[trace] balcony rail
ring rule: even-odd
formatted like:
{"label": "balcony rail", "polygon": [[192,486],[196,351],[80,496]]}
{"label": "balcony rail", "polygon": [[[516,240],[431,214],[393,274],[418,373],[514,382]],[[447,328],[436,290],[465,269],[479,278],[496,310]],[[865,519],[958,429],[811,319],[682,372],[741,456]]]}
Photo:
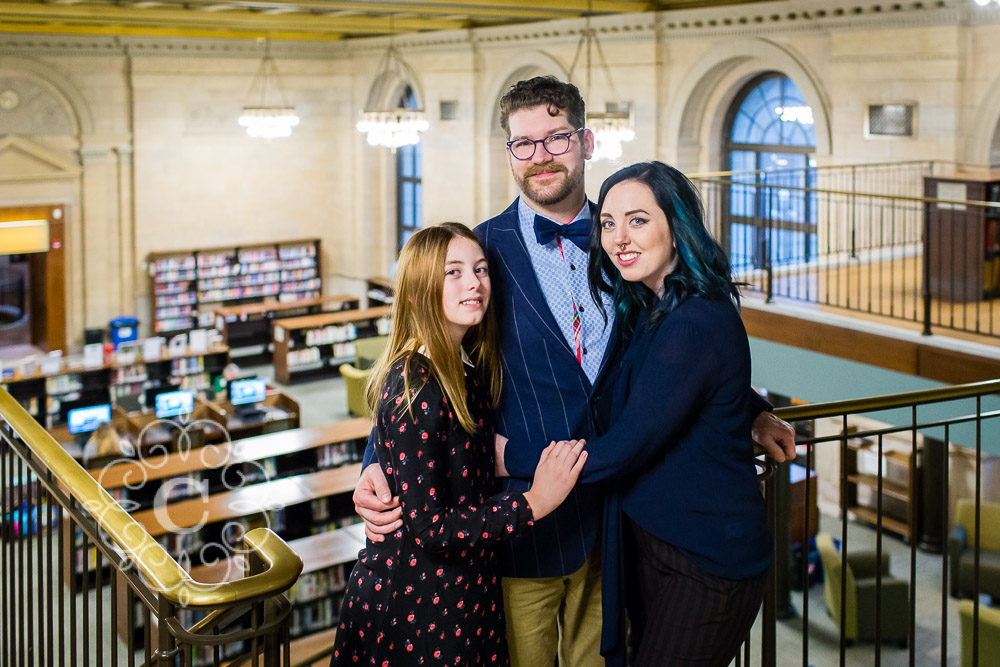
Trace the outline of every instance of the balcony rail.
{"label": "balcony rail", "polygon": [[243,534],[242,545],[248,564],[248,577],[225,584],[198,583],[5,391],[0,391],[0,666],[143,665],[151,666],[245,664],[277,666],[289,664],[288,616],[291,608],[283,593],[296,581],[303,563],[282,539],[268,529],[254,529]]}
{"label": "balcony rail", "polygon": [[[774,588],[767,593],[761,626],[760,665],[795,664],[786,647],[801,641],[801,665],[832,664],[836,653],[840,664],[928,664],[928,656],[938,655],[941,665],[954,664],[957,653],[962,653],[962,665],[992,665],[997,640],[1000,613],[982,606],[981,594],[991,593],[994,605],[1000,601],[1000,591],[994,592],[997,565],[991,559],[1000,526],[983,518],[987,508],[1000,509],[1000,504],[985,502],[990,483],[984,481],[984,443],[996,443],[1000,414],[1000,380],[870,398],[776,409],[778,415],[796,426],[799,449],[796,510],[791,510],[790,464],[785,463],[764,484],[775,540]],[[839,569],[823,558],[824,583],[812,589],[819,559],[811,554],[809,538],[818,532],[839,538]],[[831,617],[840,637],[811,618],[819,608]],[[809,509],[819,498],[827,512],[811,516]],[[778,632],[790,633],[780,642],[785,648],[779,660],[776,651]],[[906,562],[889,561],[889,551],[909,555]],[[793,543],[802,556],[794,564],[790,559]],[[801,623],[777,621],[795,617],[797,607]],[[867,641],[856,630],[867,623]],[[918,633],[916,608],[920,606],[922,622]],[[963,614],[960,643],[955,631]],[[918,542],[923,546],[918,570]],[[791,587],[801,591],[801,597],[793,596]],[[981,617],[989,613],[991,626]],[[928,633],[928,624],[940,631]],[[957,541],[964,537],[964,552]]]}
{"label": "balcony rail", "polygon": [[720,171],[689,174],[692,181],[715,180],[730,181],[748,184],[809,187],[824,190],[846,191],[862,194],[894,196],[921,196],[924,192],[924,177],[955,168],[952,164],[924,160],[844,165],[831,165],[744,171]]}
{"label": "balcony rail", "polygon": [[706,208],[706,224],[729,254],[735,275],[768,301],[780,298],[914,323],[928,336],[935,328],[995,337],[1000,336],[1000,306],[993,300],[1000,295],[1000,202],[956,201],[895,194],[875,194],[764,182],[749,183],[732,179],[703,178],[697,181]]}

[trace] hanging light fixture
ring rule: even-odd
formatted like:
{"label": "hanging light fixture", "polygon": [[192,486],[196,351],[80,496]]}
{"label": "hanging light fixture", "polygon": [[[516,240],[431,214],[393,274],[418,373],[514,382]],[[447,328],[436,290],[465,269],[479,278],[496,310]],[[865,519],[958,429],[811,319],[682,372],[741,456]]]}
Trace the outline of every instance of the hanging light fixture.
{"label": "hanging light fixture", "polygon": [[243,108],[238,121],[250,137],[271,139],[291,136],[292,127],[299,125],[299,118],[295,112],[295,108],[287,103],[281,85],[280,79],[273,59],[270,54],[270,39],[265,41],[265,54],[255,75],[247,96],[247,103]]}
{"label": "hanging light fixture", "polygon": [[[588,12],[585,25],[569,73],[569,77],[571,81],[582,53],[586,55],[586,84],[584,98],[587,104],[587,125],[595,135],[595,149],[591,161],[605,159],[616,160],[622,156],[622,143],[632,141],[635,136],[630,104],[621,101],[619,97],[596,32],[590,25],[590,2],[588,2]],[[591,96],[592,50],[595,47],[615,103],[605,106],[605,111],[601,112],[591,111],[594,107],[591,100],[586,99]]]}
{"label": "hanging light fixture", "polygon": [[420,143],[420,133],[430,128],[423,109],[412,109],[399,105],[388,108],[382,105],[394,103],[386,99],[391,90],[387,89],[399,81],[408,79],[407,67],[394,43],[392,26],[390,23],[390,36],[388,48],[380,63],[378,73],[372,86],[364,109],[356,126],[357,130],[367,135],[367,141],[370,145],[388,147],[394,152],[398,147]]}

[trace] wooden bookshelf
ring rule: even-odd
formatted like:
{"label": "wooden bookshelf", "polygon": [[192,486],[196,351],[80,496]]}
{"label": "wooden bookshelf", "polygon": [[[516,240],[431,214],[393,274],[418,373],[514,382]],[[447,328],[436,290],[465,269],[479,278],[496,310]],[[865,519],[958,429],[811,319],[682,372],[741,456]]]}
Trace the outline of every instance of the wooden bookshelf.
{"label": "wooden bookshelf", "polygon": [[89,470],[90,474],[101,481],[102,486],[107,489],[121,488],[130,479],[142,478],[148,483],[159,480],[232,464],[262,460],[310,450],[329,445],[368,438],[371,426],[371,420],[356,418],[319,427],[301,428],[234,440],[209,449],[195,456],[188,452],[178,452],[134,461],[124,462],[111,467]]}
{"label": "wooden bookshelf", "polygon": [[367,306],[371,308],[391,305],[394,301],[395,295],[394,281],[390,279],[381,277],[373,277],[366,280],[366,292]]}
{"label": "wooden bookshelf", "polygon": [[[927,277],[931,295],[935,298],[952,301],[976,301],[1000,296],[1000,207],[929,202],[925,204],[927,228],[924,250],[929,268]],[[944,177],[924,177],[924,197],[939,199],[1000,203],[1000,171],[985,171]]]}
{"label": "wooden bookshelf", "polygon": [[865,435],[865,431],[886,428],[885,424],[867,418],[853,417],[849,429],[849,435],[843,461],[845,505],[850,516],[875,525],[878,520],[879,491],[878,486],[880,469],[882,478],[881,500],[882,508],[882,526],[908,540],[920,535],[921,521],[919,490],[922,473],[922,438],[917,438],[916,466],[913,465],[912,449],[914,445],[909,434],[887,434],[882,437],[882,456],[880,461],[878,455],[878,435]]}
{"label": "wooden bookshelf", "polygon": [[319,297],[322,291],[321,252],[319,238],[271,243],[171,251],[149,254],[147,268],[150,277],[151,319],[153,330],[158,333],[180,332],[199,327],[212,325],[215,307],[265,300],[290,301]]}
{"label": "wooden bookshelf", "polygon": [[387,306],[368,309],[345,311],[278,320],[274,322],[274,348],[273,359],[276,381],[285,384],[289,384],[297,373],[310,373],[330,372],[343,363],[353,361],[355,357],[353,342],[358,339],[388,334],[390,326],[389,317],[392,309]]}
{"label": "wooden bookshelf", "polygon": [[270,352],[273,322],[277,319],[317,314],[326,311],[357,310],[360,305],[360,299],[350,295],[336,295],[283,302],[270,301],[217,308],[215,312],[215,328],[222,333],[224,343],[230,346],[230,353],[233,358],[262,354]]}

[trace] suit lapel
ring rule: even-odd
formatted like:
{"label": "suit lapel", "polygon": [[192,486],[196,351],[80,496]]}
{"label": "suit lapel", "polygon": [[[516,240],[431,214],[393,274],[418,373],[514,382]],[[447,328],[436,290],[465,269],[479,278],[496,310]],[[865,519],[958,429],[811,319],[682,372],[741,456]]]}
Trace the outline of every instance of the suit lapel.
{"label": "suit lapel", "polygon": [[524,240],[519,229],[519,220],[516,200],[498,220],[491,239],[495,261],[499,261],[504,275],[504,282],[511,298],[518,304],[518,310],[529,314],[531,323],[546,337],[554,340],[568,354],[573,355],[549,307],[546,299],[540,287]]}

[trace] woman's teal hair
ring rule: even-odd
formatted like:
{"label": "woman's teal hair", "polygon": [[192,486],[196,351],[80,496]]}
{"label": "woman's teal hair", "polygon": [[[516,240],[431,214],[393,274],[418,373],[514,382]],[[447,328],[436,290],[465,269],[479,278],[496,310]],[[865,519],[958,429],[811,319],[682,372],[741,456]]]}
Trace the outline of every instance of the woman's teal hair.
{"label": "woman's teal hair", "polygon": [[[638,163],[621,169],[606,179],[601,187],[596,216],[592,222],[589,268],[590,289],[595,301],[604,315],[601,292],[609,293],[613,296],[617,324],[628,338],[632,334],[639,311],[646,306],[654,306],[650,319],[651,326],[659,322],[692,296],[698,295],[712,300],[731,299],[738,304],[739,298],[738,286],[732,279],[729,261],[723,249],[709,233],[704,224],[704,210],[695,186],[678,170],[661,162],[652,161]],[[606,253],[602,251],[600,215],[608,193],[614,186],[625,181],[636,181],[650,188],[658,205],[665,215],[678,251],[678,260],[672,272],[665,277],[663,297],[657,300],[655,293],[643,284],[626,281]]]}

